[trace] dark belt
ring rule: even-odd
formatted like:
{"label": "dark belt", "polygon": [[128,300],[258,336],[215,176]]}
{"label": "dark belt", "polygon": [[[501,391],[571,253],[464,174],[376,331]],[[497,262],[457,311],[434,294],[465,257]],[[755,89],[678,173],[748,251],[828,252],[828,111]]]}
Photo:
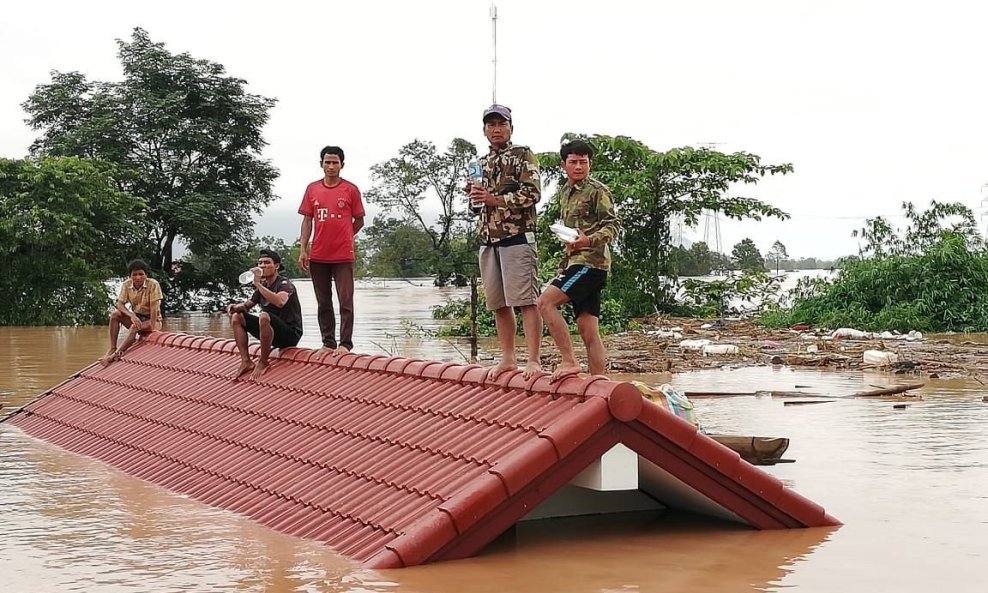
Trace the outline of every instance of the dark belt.
{"label": "dark belt", "polygon": [[522,232],[517,234],[508,236],[497,241],[488,240],[485,245],[491,247],[505,247],[528,244],[526,233]]}

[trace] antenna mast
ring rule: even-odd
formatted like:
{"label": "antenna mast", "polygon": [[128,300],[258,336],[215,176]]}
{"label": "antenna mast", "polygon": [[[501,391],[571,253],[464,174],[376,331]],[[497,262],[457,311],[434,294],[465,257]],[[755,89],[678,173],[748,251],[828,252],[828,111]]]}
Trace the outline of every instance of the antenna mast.
{"label": "antenna mast", "polygon": [[492,97],[492,103],[497,103],[496,97],[497,77],[497,8],[496,6],[492,1],[490,9],[490,15],[492,27],[492,42],[493,56],[492,60],[493,72]]}

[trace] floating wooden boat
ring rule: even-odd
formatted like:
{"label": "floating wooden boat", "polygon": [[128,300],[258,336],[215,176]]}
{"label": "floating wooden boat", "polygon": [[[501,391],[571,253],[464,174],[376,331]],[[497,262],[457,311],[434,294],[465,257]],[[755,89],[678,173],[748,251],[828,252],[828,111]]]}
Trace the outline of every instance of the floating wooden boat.
{"label": "floating wooden boat", "polygon": [[782,455],[786,452],[789,445],[789,439],[782,437],[767,437],[732,435],[710,435],[709,437],[739,453],[742,459],[754,465],[773,465],[779,463],[790,463],[795,460],[782,459]]}

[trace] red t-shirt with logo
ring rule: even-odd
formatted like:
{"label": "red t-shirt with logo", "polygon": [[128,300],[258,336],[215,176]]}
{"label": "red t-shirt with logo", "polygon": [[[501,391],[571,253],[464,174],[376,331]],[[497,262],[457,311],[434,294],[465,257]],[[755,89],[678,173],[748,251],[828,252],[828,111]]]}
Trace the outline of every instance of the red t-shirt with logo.
{"label": "red t-shirt with logo", "polygon": [[313,229],[310,251],[310,260],[319,263],[339,263],[355,261],[353,219],[365,217],[365,213],[359,189],[349,181],[342,180],[335,187],[327,187],[322,179],[308,185],[298,211],[301,215],[312,217]]}

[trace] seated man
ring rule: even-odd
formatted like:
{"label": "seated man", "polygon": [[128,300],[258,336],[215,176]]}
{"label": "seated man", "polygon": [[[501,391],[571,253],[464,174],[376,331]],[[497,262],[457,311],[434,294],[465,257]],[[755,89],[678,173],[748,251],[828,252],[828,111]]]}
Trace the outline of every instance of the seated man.
{"label": "seated man", "polygon": [[[257,267],[253,268],[255,290],[252,296],[242,304],[230,304],[227,309],[241,361],[235,377],[251,372],[250,379],[255,380],[264,373],[269,363],[269,355],[272,348],[294,347],[299,341],[303,332],[300,302],[295,287],[290,281],[279,274],[282,268],[280,255],[275,251],[262,249],[257,260]],[[256,364],[251,361],[248,350],[248,333],[260,341],[260,355]],[[247,311],[260,304],[261,312],[256,316]]]}
{"label": "seated man", "polygon": [[[122,356],[127,349],[132,346],[139,336],[145,336],[151,332],[161,330],[161,318],[160,305],[162,298],[162,292],[158,282],[148,277],[148,266],[143,260],[135,259],[128,264],[129,278],[122,284],[115,306],[109,318],[109,347],[107,352],[99,361],[105,367]],[[118,336],[120,324],[129,329],[127,336],[121,346],[117,348]]]}

